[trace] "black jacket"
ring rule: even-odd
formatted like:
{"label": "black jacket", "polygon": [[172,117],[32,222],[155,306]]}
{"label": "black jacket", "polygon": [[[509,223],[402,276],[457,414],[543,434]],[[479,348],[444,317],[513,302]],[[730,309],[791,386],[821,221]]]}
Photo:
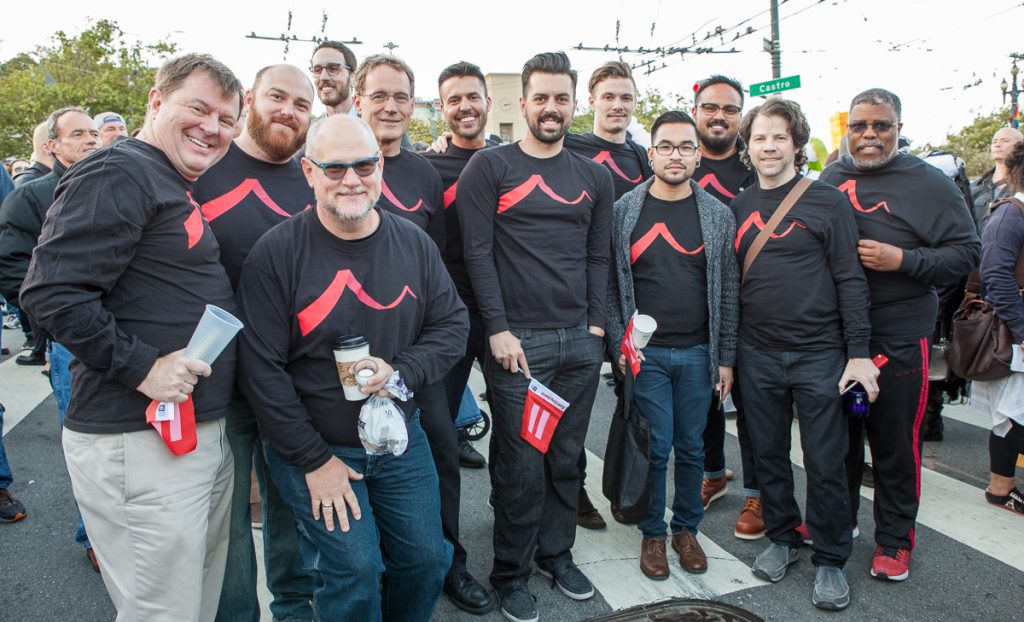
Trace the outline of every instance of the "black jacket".
{"label": "black jacket", "polygon": [[17,305],[19,293],[42,228],[46,213],[53,202],[56,185],[67,169],[55,159],[53,171],[39,178],[17,187],[6,198],[0,207],[0,296]]}

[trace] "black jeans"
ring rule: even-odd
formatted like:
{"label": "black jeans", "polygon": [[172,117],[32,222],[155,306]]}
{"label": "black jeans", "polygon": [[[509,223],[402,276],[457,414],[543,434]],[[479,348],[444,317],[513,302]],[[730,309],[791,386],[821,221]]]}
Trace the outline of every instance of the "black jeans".
{"label": "black jeans", "polygon": [[806,522],[814,541],[812,561],[815,565],[843,566],[850,555],[852,540],[849,512],[850,505],[844,462],[848,447],[848,426],[842,411],[838,385],[846,360],[843,350],[811,351],[776,351],[755,347],[740,339],[738,366],[745,399],[747,425],[750,431],[763,507],[763,514],[768,537],[773,542],[794,547],[800,546],[801,539],[794,529],[801,524],[800,511],[795,499],[790,453],[793,406],[797,409],[807,482],[807,501]]}
{"label": "black jeans", "polygon": [[[709,478],[724,477],[726,465],[724,450],[726,427],[724,411],[716,394],[709,409],[707,424],[703,433],[704,449],[704,477]],[[732,399],[737,411],[737,436],[739,442],[744,496],[759,497],[760,495],[750,438],[743,405],[739,377],[736,373],[731,391]]]}
{"label": "black jeans", "polygon": [[481,366],[485,347],[484,325],[481,314],[469,311],[469,330],[464,357],[448,372],[444,379],[445,392],[452,423],[457,419],[462,396],[470,376],[474,360],[481,361]]}
{"label": "black jeans", "polygon": [[557,560],[571,560],[571,549],[575,540],[575,524],[580,478],[577,462],[585,441],[602,361],[603,340],[581,327],[558,329],[510,329],[520,340],[532,376],[571,404],[561,417],[546,453],[541,453],[521,437],[523,407],[529,382],[521,373],[512,374],[495,361],[489,351],[485,356],[484,373],[488,380],[492,422],[492,488],[494,500],[494,565],[489,581],[499,591],[514,583],[525,584],[531,574],[530,560],[533,556],[541,567],[547,567]]}
{"label": "black jeans", "polygon": [[847,468],[852,522],[857,523],[864,458],[864,431],[871,447],[874,484],[873,510],[876,527],[875,538],[877,544],[887,547],[914,549],[914,528],[920,500],[922,438],[920,431],[927,407],[929,339],[923,338],[912,342],[871,342],[870,349],[871,355],[884,354],[890,359],[878,378],[879,398],[869,407],[869,415],[862,419],[850,419],[849,430],[850,448],[847,460]]}

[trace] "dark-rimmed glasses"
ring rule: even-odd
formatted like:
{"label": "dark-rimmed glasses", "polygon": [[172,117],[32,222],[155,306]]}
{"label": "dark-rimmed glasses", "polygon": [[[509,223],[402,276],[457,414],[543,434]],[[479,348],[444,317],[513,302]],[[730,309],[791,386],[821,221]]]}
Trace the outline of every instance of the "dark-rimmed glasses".
{"label": "dark-rimmed glasses", "polygon": [[713,116],[720,111],[722,111],[726,117],[735,117],[741,112],[741,108],[734,105],[728,105],[722,106],[712,103],[703,103],[699,105],[701,111],[710,116]]}
{"label": "dark-rimmed glasses", "polygon": [[691,143],[685,143],[678,145],[673,145],[669,143],[660,143],[653,148],[657,154],[663,156],[671,156],[674,151],[678,150],[681,156],[691,156],[695,154],[698,147]]}
{"label": "dark-rimmed glasses", "polygon": [[326,162],[319,162],[305,155],[305,159],[315,166],[321,169],[327,178],[333,180],[341,180],[346,174],[349,167],[360,177],[366,177],[371,175],[376,171],[380,157],[379,155],[375,155],[368,157],[359,159],[349,162],[338,161]]}
{"label": "dark-rimmed glasses", "polygon": [[346,65],[337,63],[329,63],[325,65],[317,65],[310,67],[310,71],[315,78],[319,77],[323,71],[326,71],[329,76],[333,77],[339,74],[341,70],[351,71],[351,68]]}

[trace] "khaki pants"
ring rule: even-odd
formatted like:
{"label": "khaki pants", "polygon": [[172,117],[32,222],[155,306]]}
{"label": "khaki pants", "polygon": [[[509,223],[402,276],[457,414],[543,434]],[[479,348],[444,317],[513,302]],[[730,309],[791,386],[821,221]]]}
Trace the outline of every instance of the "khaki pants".
{"label": "khaki pants", "polygon": [[224,433],[224,419],[197,424],[198,449],[179,458],[171,454],[155,430],[118,434],[85,434],[63,429],[63,446],[75,496],[101,567],[103,580],[118,613],[117,622],[166,622],[209,621],[215,618],[225,570],[233,473],[232,455]]}

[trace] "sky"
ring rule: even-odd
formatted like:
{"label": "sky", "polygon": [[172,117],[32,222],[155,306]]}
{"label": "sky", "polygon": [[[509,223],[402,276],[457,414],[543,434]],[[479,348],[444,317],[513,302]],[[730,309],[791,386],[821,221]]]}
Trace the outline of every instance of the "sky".
{"label": "sky", "polygon": [[[585,107],[587,77],[599,64],[617,57],[616,51],[575,51],[574,46],[646,48],[699,47],[727,53],[644,54],[622,53],[621,59],[632,64],[651,61],[650,65],[633,69],[640,92],[648,87],[692,97],[693,82],[716,72],[736,77],[745,85],[772,79],[770,55],[762,50],[763,39],[770,36],[769,0],[694,1],[690,0],[615,0],[563,1],[539,5],[507,1],[447,4],[396,0],[387,3],[247,2],[213,2],[198,9],[174,10],[178,3],[113,0],[98,3],[54,1],[5,3],[0,40],[0,61],[47,43],[54,32],[81,33],[91,19],[114,19],[130,40],[175,42],[181,51],[209,52],[227,64],[247,85],[261,66],[286,61],[307,68],[314,43],[255,40],[245,35],[321,37],[362,42],[351,46],[359,58],[386,51],[386,43],[413,67],[417,77],[417,98],[436,98],[436,76],[447,65],[460,60],[475,62],[486,72],[520,72],[523,62],[539,51],[566,50],[581,78],[577,97]],[[1000,80],[1010,80],[1011,52],[1024,51],[1011,45],[1024,18],[1024,2],[1015,0],[780,0],[781,76],[800,75],[802,87],[782,94],[802,104],[815,135],[830,143],[829,116],[848,107],[850,99],[865,88],[882,87],[893,91],[903,99],[903,132],[917,145],[942,143],[946,134],[970,123],[976,115],[989,113],[1001,106]]]}

